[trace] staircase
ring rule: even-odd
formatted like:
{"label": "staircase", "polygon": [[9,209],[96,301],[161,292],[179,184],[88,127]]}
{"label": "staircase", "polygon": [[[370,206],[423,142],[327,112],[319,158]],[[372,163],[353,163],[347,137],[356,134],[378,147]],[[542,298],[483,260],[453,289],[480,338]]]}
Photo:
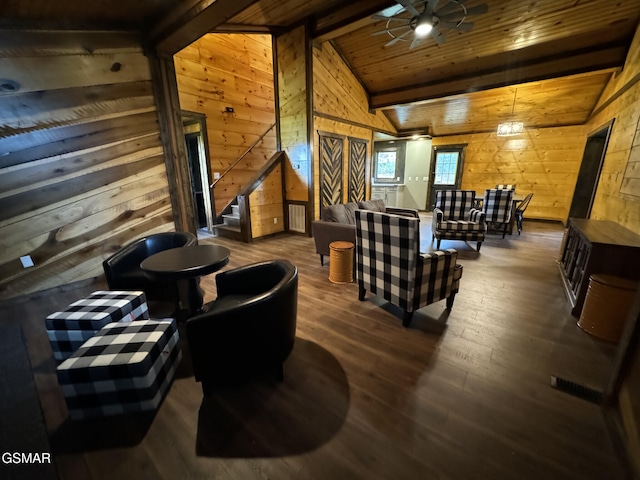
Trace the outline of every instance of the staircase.
{"label": "staircase", "polygon": [[231,204],[220,217],[223,221],[223,223],[215,224],[213,227],[216,235],[241,241],[243,240],[241,225],[241,220],[240,216],[239,205],[235,204]]}

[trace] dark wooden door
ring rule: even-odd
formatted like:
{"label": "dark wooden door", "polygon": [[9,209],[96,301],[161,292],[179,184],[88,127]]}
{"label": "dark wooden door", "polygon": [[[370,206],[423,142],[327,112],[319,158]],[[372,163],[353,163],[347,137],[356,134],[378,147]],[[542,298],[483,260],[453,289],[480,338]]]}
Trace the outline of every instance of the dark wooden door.
{"label": "dark wooden door", "polygon": [[595,197],[597,185],[600,175],[609,137],[613,122],[610,123],[588,136],[579,172],[569,213],[569,218],[589,218]]}
{"label": "dark wooden door", "polygon": [[435,204],[436,192],[440,190],[451,190],[460,188],[462,172],[463,151],[463,147],[459,146],[445,146],[441,147],[434,147],[432,156],[431,173],[429,188],[427,210],[433,210]]}
{"label": "dark wooden door", "polygon": [[344,139],[331,136],[320,135],[320,198],[321,208],[331,205],[338,204],[343,202],[343,165]]}

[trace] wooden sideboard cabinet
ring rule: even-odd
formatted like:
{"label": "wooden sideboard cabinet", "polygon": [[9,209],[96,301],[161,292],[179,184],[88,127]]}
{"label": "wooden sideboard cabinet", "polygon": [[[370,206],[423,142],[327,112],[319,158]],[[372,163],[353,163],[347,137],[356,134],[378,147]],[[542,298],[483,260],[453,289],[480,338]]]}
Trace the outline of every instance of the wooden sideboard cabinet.
{"label": "wooden sideboard cabinet", "polygon": [[640,280],[640,236],[614,222],[603,220],[575,219],[570,218],[562,251],[559,264],[561,276],[565,290],[572,305],[572,315],[576,317],[580,316],[589,284],[591,274],[609,274],[634,280]]}

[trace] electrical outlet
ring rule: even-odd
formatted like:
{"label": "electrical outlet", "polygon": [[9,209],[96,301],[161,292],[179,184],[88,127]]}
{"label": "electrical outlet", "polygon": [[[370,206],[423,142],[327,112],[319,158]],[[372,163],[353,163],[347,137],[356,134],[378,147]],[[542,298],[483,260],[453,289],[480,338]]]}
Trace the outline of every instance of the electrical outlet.
{"label": "electrical outlet", "polygon": [[277,219],[278,221],[277,217],[274,217],[273,222],[275,224],[277,224]]}
{"label": "electrical outlet", "polygon": [[220,172],[214,172],[213,175],[214,179],[219,179],[220,177]]}
{"label": "electrical outlet", "polygon": [[425,181],[429,180],[427,179],[429,178],[425,176],[424,175],[422,180]]}

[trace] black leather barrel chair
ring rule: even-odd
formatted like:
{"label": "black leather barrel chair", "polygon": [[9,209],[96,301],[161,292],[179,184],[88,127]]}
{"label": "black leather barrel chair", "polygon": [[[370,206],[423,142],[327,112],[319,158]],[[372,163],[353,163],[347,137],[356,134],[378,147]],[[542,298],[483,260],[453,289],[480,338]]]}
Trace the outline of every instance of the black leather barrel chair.
{"label": "black leather barrel chair", "polygon": [[267,377],[284,380],[283,364],[293,348],[296,330],[298,273],[297,267],[287,260],[273,260],[248,265],[220,273],[216,277],[218,298],[204,306],[205,313],[186,320],[186,331],[195,380],[201,382],[204,395],[209,394],[216,385],[238,383],[252,378]]}
{"label": "black leather barrel chair", "polygon": [[[197,244],[197,237],[190,232],[167,232],[163,233],[153,234],[136,240],[123,247],[103,262],[103,267],[108,285],[110,290],[141,290],[145,292],[151,313],[161,305],[177,305],[179,300],[178,288],[176,282],[157,281],[149,278],[140,267],[140,263],[145,259],[154,254],[165,250]],[[202,292],[196,279],[189,284],[189,298],[194,297],[193,301],[202,303]],[[170,314],[175,313],[164,310],[161,312]]]}

